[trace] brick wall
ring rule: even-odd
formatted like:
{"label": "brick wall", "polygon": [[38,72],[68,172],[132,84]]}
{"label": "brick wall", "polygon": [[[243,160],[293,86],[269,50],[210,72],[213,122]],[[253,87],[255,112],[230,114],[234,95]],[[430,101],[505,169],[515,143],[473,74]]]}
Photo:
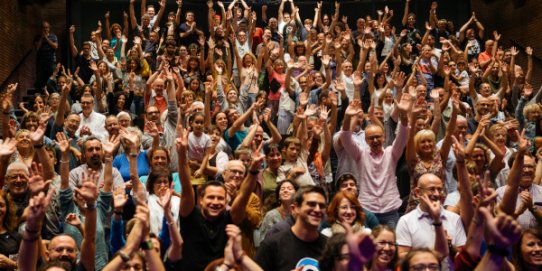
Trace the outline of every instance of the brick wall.
{"label": "brick wall", "polygon": [[[47,20],[51,22],[51,31],[57,35],[59,39],[61,48],[58,52],[62,52],[63,45],[66,13],[66,0],[53,0],[42,5],[28,4],[29,1],[13,0],[8,1],[0,1],[0,18],[5,18],[0,21],[0,44],[2,44],[0,56],[0,84],[7,82],[19,82],[20,90],[16,95],[15,100],[24,94],[26,89],[33,86],[35,70],[34,64],[35,56],[34,51],[21,63],[25,55],[33,49],[33,39],[36,34],[41,33],[41,20]],[[63,55],[56,53],[59,57]],[[22,64],[17,68],[18,63]]]}
{"label": "brick wall", "polygon": [[[524,48],[530,45],[533,49],[533,84],[536,90],[542,83],[542,34],[542,1],[532,0],[519,1],[517,0],[494,0],[490,1],[484,0],[471,0],[471,8],[475,11],[478,18],[484,24],[486,31],[486,38],[489,38],[493,30],[497,30],[503,35],[500,44],[506,47],[515,46],[519,48]],[[517,63],[526,69],[526,56],[523,51],[518,57]],[[521,2],[525,2],[522,4],[517,4]]]}

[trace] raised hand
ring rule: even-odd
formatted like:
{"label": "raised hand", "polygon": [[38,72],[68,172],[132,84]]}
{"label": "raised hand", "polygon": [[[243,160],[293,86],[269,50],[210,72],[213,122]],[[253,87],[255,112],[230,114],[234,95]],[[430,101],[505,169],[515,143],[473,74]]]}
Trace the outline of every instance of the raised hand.
{"label": "raised hand", "polygon": [[17,140],[12,138],[7,138],[1,143],[0,144],[0,157],[4,157],[11,156],[16,150]]}
{"label": "raised hand", "polygon": [[462,135],[459,135],[459,140],[454,136],[452,134],[452,139],[454,143],[453,146],[453,150],[457,161],[464,162],[465,156],[464,139]]}
{"label": "raised hand", "polygon": [[[365,79],[364,78],[359,71],[357,71],[353,73],[353,82],[354,86],[358,87],[361,86],[361,85]],[[344,90],[344,85],[342,85],[342,81],[341,80],[337,80],[337,82],[341,82],[340,83],[343,87]],[[337,83],[336,85],[336,90],[337,88]]]}
{"label": "raised hand", "polygon": [[517,129],[515,132],[518,139],[518,151],[522,152],[526,152],[529,148],[531,144],[529,139],[525,138],[525,134],[526,130],[525,128],[520,135]]}
{"label": "raised hand", "polygon": [[171,187],[164,186],[159,189],[158,193],[159,199],[157,203],[165,210],[170,210],[170,205],[171,199],[173,192],[173,186],[174,184],[172,182]]}
{"label": "raised hand", "polygon": [[68,151],[70,147],[70,143],[66,136],[63,132],[58,132],[56,135],[56,142],[55,140],[56,145],[60,148],[61,153],[64,153]]}
{"label": "raised hand", "polygon": [[175,143],[176,141],[176,146],[179,153],[182,150],[186,151],[188,147],[188,141],[189,129],[187,129],[183,128],[182,124],[178,122],[176,130],[177,137]]}
{"label": "raised hand", "polygon": [[264,142],[262,141],[258,147],[257,148],[257,149],[251,152],[251,160],[250,171],[259,171],[261,168],[261,166],[265,158],[265,156],[261,151]]}
{"label": "raised hand", "polygon": [[428,206],[428,212],[430,216],[431,216],[433,220],[438,220],[440,221],[441,206],[440,201],[434,201],[430,200],[428,196],[425,193],[418,198],[422,201]]}
{"label": "raised hand", "polygon": [[66,217],[65,222],[75,227],[79,227],[82,226],[81,220],[80,220],[79,216],[75,213],[69,213]]}
{"label": "raised hand", "polygon": [[37,164],[34,162],[31,167],[29,167],[28,187],[32,195],[36,195],[39,193],[48,189],[50,183],[52,183],[52,180],[49,180],[45,181],[42,176],[43,174],[43,169],[41,164]]}
{"label": "raised hand", "polygon": [[403,94],[399,103],[396,104],[396,107],[398,111],[402,114],[406,114],[409,110],[413,101],[413,99],[411,95],[407,93],[403,93]]}
{"label": "raised hand", "polygon": [[525,51],[528,56],[532,56],[533,51],[532,47],[528,46],[529,47],[526,47]]}
{"label": "raised hand", "polygon": [[356,115],[360,112],[362,112],[361,103],[359,100],[355,99],[351,101],[350,102],[348,106],[345,111],[345,115],[351,116],[355,116]]}
{"label": "raised hand", "polygon": [[375,244],[371,236],[365,232],[361,231],[357,233],[353,233],[351,227],[348,223],[344,223],[346,231],[346,241],[349,248],[350,259],[348,264],[349,268],[348,270],[363,270],[363,266],[369,263],[375,254],[377,249]]}
{"label": "raised hand", "polygon": [[392,79],[395,87],[399,89],[403,87],[406,79],[406,76],[404,72],[397,72],[399,73],[395,73]]}
{"label": "raised hand", "polygon": [[106,142],[102,144],[102,147],[106,156],[113,156],[113,154],[120,143],[120,139],[119,136],[115,135],[111,136],[110,136],[109,140]]}
{"label": "raised hand", "polygon": [[440,97],[439,93],[437,89],[432,89],[430,93],[430,97],[431,97],[434,103],[438,103]]}
{"label": "raised hand", "polygon": [[510,216],[502,214],[497,215],[497,217],[493,217],[490,211],[485,207],[481,207],[480,210],[484,217],[486,222],[486,229],[490,236],[495,246],[502,249],[506,249],[514,244],[519,240],[521,232],[521,227],[515,219]]}
{"label": "raised hand", "polygon": [[326,105],[320,105],[319,110],[319,120],[325,122],[327,121],[329,113],[332,111],[330,110],[328,110]]}
{"label": "raised hand", "polygon": [[39,232],[45,216],[45,213],[53,197],[55,190],[53,186],[46,194],[41,192],[37,195],[33,196],[30,200],[28,206],[24,209],[23,215],[26,219],[26,227],[27,231]]}
{"label": "raised hand", "polygon": [[311,116],[315,114],[316,114],[317,110],[317,105],[313,104],[312,104],[308,106],[305,111],[305,115],[307,116]]}
{"label": "raised hand", "polygon": [[99,174],[93,170],[89,170],[86,174],[82,172],[82,184],[81,188],[73,188],[76,192],[80,194],[82,198],[86,201],[87,204],[94,204],[96,201],[98,197],[98,189],[97,182],[98,184]]}
{"label": "raised hand", "polygon": [[114,208],[118,210],[122,210],[122,209],[127,202],[128,201],[128,197],[126,194],[126,193],[125,189],[119,186],[116,186],[113,191],[113,196]]}
{"label": "raised hand", "polygon": [[328,95],[328,97],[330,101],[333,106],[338,106],[338,99],[337,95],[334,91],[330,91]]}
{"label": "raised hand", "polygon": [[45,133],[46,127],[46,123],[40,123],[34,132],[31,132],[29,136],[32,141],[34,145],[39,145],[43,144],[43,138]]}
{"label": "raised hand", "polygon": [[89,67],[95,74],[98,70],[98,68],[96,62],[92,61],[91,60]]}

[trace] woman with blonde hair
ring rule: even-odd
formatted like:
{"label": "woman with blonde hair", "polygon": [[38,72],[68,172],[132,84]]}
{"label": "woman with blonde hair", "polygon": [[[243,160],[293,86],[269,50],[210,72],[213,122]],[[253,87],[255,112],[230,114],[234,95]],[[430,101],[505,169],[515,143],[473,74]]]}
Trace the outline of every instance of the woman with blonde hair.
{"label": "woman with blonde hair", "polygon": [[[412,128],[410,131],[406,151],[406,159],[408,162],[408,166],[411,179],[410,183],[411,187],[407,208],[407,212],[414,209],[417,204],[415,197],[414,190],[417,185],[419,177],[427,173],[431,173],[441,178],[441,180],[445,180],[445,170],[448,157],[452,144],[452,134],[455,129],[458,111],[459,111],[459,102],[454,99],[453,104],[452,118],[451,116],[441,148],[437,150],[436,143],[436,137],[433,131],[425,129],[414,133]],[[411,127],[415,127],[416,121],[424,108],[417,108],[413,110],[410,120]]]}

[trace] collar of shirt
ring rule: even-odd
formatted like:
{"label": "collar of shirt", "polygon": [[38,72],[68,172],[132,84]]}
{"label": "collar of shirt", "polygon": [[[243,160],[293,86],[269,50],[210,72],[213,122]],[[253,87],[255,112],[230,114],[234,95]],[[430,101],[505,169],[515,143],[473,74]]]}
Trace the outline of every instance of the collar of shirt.
{"label": "collar of shirt", "polygon": [[[424,212],[421,208],[419,204],[414,211],[415,213],[416,211],[416,217],[420,220],[424,218],[428,218],[432,220],[431,216],[428,212]],[[444,209],[441,205],[440,210],[440,216],[442,220],[445,220],[446,218],[444,214]]]}

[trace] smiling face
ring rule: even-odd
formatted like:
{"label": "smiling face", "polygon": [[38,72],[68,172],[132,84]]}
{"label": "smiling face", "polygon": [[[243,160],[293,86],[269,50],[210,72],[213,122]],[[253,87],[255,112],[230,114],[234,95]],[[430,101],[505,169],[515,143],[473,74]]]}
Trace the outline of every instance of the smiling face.
{"label": "smiling face", "polygon": [[204,194],[200,200],[200,204],[202,212],[205,218],[212,220],[216,218],[223,213],[226,207],[226,191],[223,186],[218,186],[210,185],[205,187]]}
{"label": "smiling face", "polygon": [[[416,186],[416,195],[419,197],[426,194],[430,201],[436,202],[444,200],[443,193],[444,189],[442,180],[435,175],[429,173],[422,175],[419,179],[419,183],[417,188]],[[424,201],[420,201],[420,204],[423,210],[427,210],[428,208]]]}
{"label": "smiling face", "polygon": [[284,203],[288,203],[291,202],[296,191],[294,186],[289,182],[285,182],[280,186],[279,193],[279,198],[280,202]]}
{"label": "smiling face", "polygon": [[219,127],[221,131],[225,131],[227,129],[228,125],[228,119],[226,114],[221,112],[216,115],[215,121],[217,126]]}
{"label": "smiling face", "polygon": [[370,146],[371,152],[375,153],[379,153],[382,151],[382,147],[384,143],[384,134],[383,130],[379,126],[373,125],[368,127],[365,131],[365,137],[366,143]]}
{"label": "smiling face", "polygon": [[297,204],[294,204],[294,210],[298,215],[297,220],[299,220],[304,227],[313,230],[317,230],[323,219],[326,209],[326,203],[325,198],[322,194],[315,192],[310,192],[303,195],[303,200],[300,206],[297,206]]}
{"label": "smiling face", "polygon": [[523,165],[521,177],[519,185],[523,188],[528,188],[532,185],[535,173],[536,166],[536,162],[535,159],[530,156],[524,156],[524,165]]}
{"label": "smiling face", "polygon": [[26,192],[28,189],[28,174],[24,169],[16,168],[15,168],[10,170],[6,173],[6,177],[8,189],[10,193],[16,197],[19,197],[26,194]]}
{"label": "smiling face", "polygon": [[266,154],[266,159],[268,166],[269,169],[272,170],[276,170],[281,166],[282,162],[282,156],[278,148],[275,148],[271,150],[267,156]]}
{"label": "smiling face", "polygon": [[374,260],[377,266],[388,266],[395,256],[396,249],[395,242],[395,236],[394,232],[384,229],[376,236],[375,241],[377,247],[377,251]]}
{"label": "smiling face", "polygon": [[542,240],[537,237],[531,233],[527,232],[523,236],[521,240],[521,255],[524,261],[528,264],[534,266],[538,266],[538,267],[542,266]]}
{"label": "smiling face", "polygon": [[166,169],[168,164],[168,156],[165,150],[157,150],[153,152],[150,163],[152,169],[155,170],[162,169]]}
{"label": "smiling face", "polygon": [[357,218],[356,211],[356,207],[346,198],[344,198],[340,201],[337,212],[338,214],[338,219],[342,224],[347,223],[345,224],[353,225],[353,224]]}

